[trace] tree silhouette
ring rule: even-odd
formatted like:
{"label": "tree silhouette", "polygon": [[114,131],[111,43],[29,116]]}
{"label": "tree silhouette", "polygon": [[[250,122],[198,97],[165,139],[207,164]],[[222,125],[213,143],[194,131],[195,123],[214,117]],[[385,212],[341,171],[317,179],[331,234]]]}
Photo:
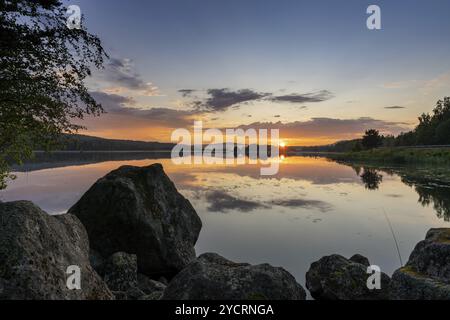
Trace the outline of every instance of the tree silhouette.
{"label": "tree silhouette", "polygon": [[396,145],[400,146],[419,145],[448,144],[450,144],[450,97],[445,97],[437,102],[432,114],[424,113],[418,118],[419,123],[413,131],[400,134],[396,139]]}
{"label": "tree silhouette", "polygon": [[371,129],[366,131],[361,143],[364,148],[367,149],[371,149],[379,147],[383,144],[383,137],[379,134],[379,130]]}
{"label": "tree silhouette", "polygon": [[383,176],[376,171],[375,169],[369,168],[364,168],[364,172],[360,176],[362,180],[365,185],[365,188],[369,190],[378,190],[381,183],[383,179]]}
{"label": "tree silhouette", "polygon": [[73,133],[82,127],[73,123],[73,119],[82,119],[85,114],[99,115],[103,108],[92,98],[84,84],[86,77],[90,76],[92,67],[100,68],[106,55],[99,39],[84,28],[71,30],[66,25],[65,9],[59,0],[14,0],[8,1],[0,0],[0,168],[0,188],[5,186],[5,180],[8,176],[8,163],[13,162],[18,163],[30,157],[34,147],[50,149],[62,132]]}

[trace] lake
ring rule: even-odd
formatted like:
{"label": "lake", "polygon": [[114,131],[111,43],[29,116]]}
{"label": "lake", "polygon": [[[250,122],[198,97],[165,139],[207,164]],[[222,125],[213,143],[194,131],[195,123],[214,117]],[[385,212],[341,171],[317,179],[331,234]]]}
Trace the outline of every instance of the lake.
{"label": "lake", "polygon": [[[123,165],[145,166],[154,163],[161,163],[182,194],[189,199],[203,221],[203,227],[196,247],[197,253],[216,252],[231,260],[255,264],[267,262],[275,266],[282,266],[296,277],[298,282],[304,285],[305,274],[311,263],[326,255],[337,253],[349,257],[357,252],[367,256],[372,264],[380,266],[381,270],[389,274],[406,262],[416,243],[423,239],[429,228],[450,227],[450,185],[429,177],[434,177],[429,168],[381,167],[366,167],[359,165],[340,164],[324,158],[316,157],[292,156],[284,159],[276,176],[260,177],[260,167],[256,165],[237,165],[233,166],[215,165],[174,165],[165,153],[65,153],[50,155],[38,155],[36,160],[15,169],[17,177],[0,195],[1,201],[30,200],[51,214],[65,213],[98,178]],[[394,235],[398,242],[400,258],[394,240]]]}

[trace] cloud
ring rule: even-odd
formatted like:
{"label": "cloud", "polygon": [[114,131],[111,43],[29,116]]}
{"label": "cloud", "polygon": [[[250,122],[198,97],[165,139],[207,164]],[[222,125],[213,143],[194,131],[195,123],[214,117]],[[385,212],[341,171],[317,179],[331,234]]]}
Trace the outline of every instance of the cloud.
{"label": "cloud", "polygon": [[206,194],[206,199],[209,204],[208,210],[212,212],[221,212],[223,213],[228,211],[237,210],[244,212],[249,212],[259,208],[265,208],[266,206],[260,203],[252,201],[247,200],[239,199],[230,195],[225,192],[221,191],[214,191]]}
{"label": "cloud", "polygon": [[109,92],[114,91],[117,93],[130,90],[144,96],[159,96],[160,94],[159,89],[150,82],[144,81],[139,73],[135,69],[134,62],[130,59],[111,58],[106,64],[105,69],[103,72],[103,76],[106,81],[113,83],[115,87],[109,89]]}
{"label": "cloud", "polygon": [[246,103],[255,101],[260,100],[269,95],[270,94],[256,92],[250,89],[244,89],[236,91],[232,91],[225,89],[211,89],[207,90],[208,97],[203,101],[195,101],[194,104],[195,107],[209,111],[223,111],[231,107],[242,103]]}
{"label": "cloud", "polygon": [[284,123],[280,121],[276,122],[255,122],[248,125],[239,126],[243,129],[255,128],[253,129],[280,129],[280,135],[284,138],[315,138],[330,137],[336,140],[343,139],[350,139],[361,136],[367,129],[375,128],[379,130],[383,133],[398,134],[409,130],[409,124],[401,122],[393,122],[375,119],[368,117],[362,117],[354,119],[315,118],[310,119],[312,120],[290,122]]}
{"label": "cloud", "polygon": [[[334,96],[330,91],[326,90],[301,94],[297,93],[293,93],[289,95],[282,95],[276,96],[272,93],[257,92],[257,91],[250,89],[232,90],[225,88],[220,89],[208,89],[206,92],[207,97],[202,100],[192,101],[191,106],[196,109],[208,112],[214,112],[225,111],[230,108],[236,109],[240,108],[240,104],[246,104],[257,101],[280,102],[297,103],[322,102],[333,98]],[[188,97],[196,90],[188,89],[183,89],[178,91],[182,93],[183,97]],[[301,106],[300,109],[306,109],[306,106]]]}
{"label": "cloud", "polygon": [[108,112],[119,112],[128,106],[135,104],[135,100],[131,97],[127,97],[115,94],[110,94],[103,92],[96,91],[94,92],[90,92],[91,96],[99,103],[102,104],[103,108]]}
{"label": "cloud", "polygon": [[407,107],[399,106],[387,106],[389,107],[385,107],[385,109],[389,109],[393,110],[398,109],[404,109]]}
{"label": "cloud", "polygon": [[271,97],[270,100],[274,102],[281,102],[298,103],[302,103],[321,102],[329,100],[333,98],[334,96],[330,91],[326,90],[321,90],[321,91],[302,94],[292,93],[294,94]]}
{"label": "cloud", "polygon": [[332,205],[326,202],[321,201],[317,200],[294,199],[293,199],[287,199],[283,200],[276,200],[272,202],[275,205],[285,207],[305,208],[312,209],[318,209],[323,212],[326,212],[332,210]]}
{"label": "cloud", "polygon": [[126,97],[114,94],[109,94],[102,92],[91,92],[91,94],[97,102],[101,103],[105,111],[110,114],[130,116],[141,119],[147,120],[149,124],[168,126],[174,128],[191,126],[193,121],[191,118],[195,115],[201,115],[197,111],[181,110],[177,110],[164,107],[143,108],[133,107],[135,103],[134,98]]}
{"label": "cloud", "polygon": [[190,96],[195,92],[197,91],[193,89],[192,89],[181,89],[177,91],[184,97],[188,97]]}
{"label": "cloud", "polygon": [[317,209],[322,212],[326,212],[332,210],[332,205],[326,202],[316,200],[294,199],[290,199],[276,200],[264,203],[237,198],[223,191],[216,190],[205,193],[205,198],[209,205],[208,210],[212,212],[220,212],[224,213],[230,211],[234,211],[249,212],[258,209],[270,208],[274,205],[284,207],[304,208],[313,209]]}

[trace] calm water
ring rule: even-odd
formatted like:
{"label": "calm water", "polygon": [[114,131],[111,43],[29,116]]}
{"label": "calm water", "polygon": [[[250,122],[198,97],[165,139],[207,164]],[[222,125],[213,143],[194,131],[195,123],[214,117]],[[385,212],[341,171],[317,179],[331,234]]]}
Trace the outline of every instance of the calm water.
{"label": "calm water", "polygon": [[406,168],[389,169],[369,168],[339,164],[322,158],[298,157],[289,157],[283,161],[278,175],[273,177],[260,177],[258,166],[251,165],[235,166],[174,166],[169,159],[153,159],[147,154],[137,154],[122,155],[67,155],[28,165],[17,173],[18,178],[4,191],[0,192],[0,199],[7,201],[23,199],[32,201],[51,214],[65,213],[99,177],[122,165],[145,166],[156,162],[161,163],[182,194],[190,200],[200,216],[204,224],[197,246],[197,254],[213,251],[238,262],[260,263],[267,262],[277,266],[282,266],[293,274],[304,285],[304,276],[311,263],[325,255],[338,253],[348,257],[357,252],[368,257],[372,263],[380,266],[384,272],[390,274],[401,265],[387,218],[391,222],[398,240],[403,262],[407,260],[415,244],[423,238],[428,229],[435,227],[450,227],[450,190],[449,185],[427,181],[428,173]]}

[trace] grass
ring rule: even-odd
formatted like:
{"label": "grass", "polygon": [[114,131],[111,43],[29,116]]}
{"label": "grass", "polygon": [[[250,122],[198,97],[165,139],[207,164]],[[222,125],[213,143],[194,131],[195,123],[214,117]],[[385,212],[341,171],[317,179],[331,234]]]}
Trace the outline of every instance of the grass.
{"label": "grass", "polygon": [[450,164],[450,148],[446,148],[420,149],[403,147],[405,148],[379,148],[371,150],[343,153],[330,155],[330,158],[337,160],[348,161],[356,161],[371,162],[395,164]]}

